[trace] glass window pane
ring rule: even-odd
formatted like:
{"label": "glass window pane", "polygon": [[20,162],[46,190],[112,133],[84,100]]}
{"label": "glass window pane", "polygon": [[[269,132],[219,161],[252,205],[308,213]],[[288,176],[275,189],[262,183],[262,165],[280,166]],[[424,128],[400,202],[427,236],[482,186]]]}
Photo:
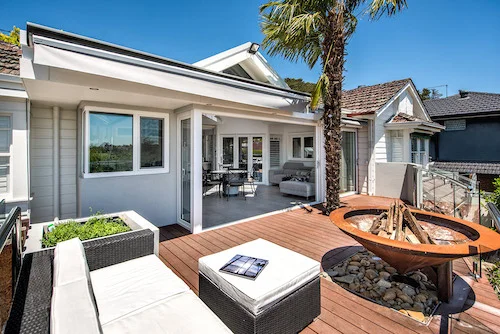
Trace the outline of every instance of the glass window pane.
{"label": "glass window pane", "polygon": [[227,137],[223,138],[223,164],[226,165],[233,165],[234,158],[233,155],[234,143],[234,139],[231,137]]}
{"label": "glass window pane", "polygon": [[11,127],[10,120],[12,119],[8,116],[0,116],[0,129],[10,129]]}
{"label": "glass window pane", "polygon": [[127,115],[99,113],[91,112],[89,116],[89,131],[90,135],[89,142],[89,173],[129,171],[133,171],[133,116]]}
{"label": "glass window pane", "polygon": [[304,158],[313,158],[313,137],[304,137]]}
{"label": "glass window pane", "polygon": [[140,122],[140,133],[141,149],[140,154],[141,164],[141,168],[156,167],[163,167],[164,163],[163,162],[163,119],[141,117]]}
{"label": "glass window pane", "polygon": [[10,149],[10,137],[11,131],[9,130],[0,130],[0,152],[3,153],[9,153]]}
{"label": "glass window pane", "polygon": [[252,150],[252,159],[253,167],[252,165],[253,173],[253,178],[258,182],[262,182],[262,175],[263,169],[262,171],[263,163],[262,159],[263,155],[262,153],[263,151],[263,138],[261,137],[253,137]]}
{"label": "glass window pane", "polygon": [[247,170],[248,166],[248,137],[239,137],[238,140],[238,146],[239,144],[238,150],[239,154],[238,163],[238,168],[241,169]]}
{"label": "glass window pane", "polygon": [[411,139],[411,150],[412,152],[416,152],[418,150],[417,143],[417,138],[413,137]]}
{"label": "glass window pane", "polygon": [[301,138],[299,137],[294,137],[292,140],[292,144],[293,148],[292,150],[293,154],[293,158],[301,158]]}

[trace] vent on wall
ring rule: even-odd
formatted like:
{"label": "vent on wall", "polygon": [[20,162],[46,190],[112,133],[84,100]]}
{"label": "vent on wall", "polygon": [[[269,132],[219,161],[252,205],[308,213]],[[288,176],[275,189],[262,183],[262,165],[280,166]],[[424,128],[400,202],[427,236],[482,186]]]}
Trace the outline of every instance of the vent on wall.
{"label": "vent on wall", "polygon": [[280,166],[280,157],[281,151],[280,153],[281,145],[281,138],[276,136],[271,136],[270,139],[270,166],[271,168]]}
{"label": "vent on wall", "polygon": [[444,121],[445,131],[458,131],[465,130],[466,128],[466,120],[464,119],[457,119],[455,120],[448,120]]}

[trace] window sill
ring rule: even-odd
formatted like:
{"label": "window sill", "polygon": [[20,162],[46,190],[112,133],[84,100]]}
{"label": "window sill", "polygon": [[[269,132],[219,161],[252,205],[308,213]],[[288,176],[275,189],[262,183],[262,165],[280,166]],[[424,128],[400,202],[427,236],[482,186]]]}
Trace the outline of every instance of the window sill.
{"label": "window sill", "polygon": [[91,173],[84,173],[80,175],[85,179],[99,178],[118,177],[123,177],[138,176],[145,175],[164,174],[168,174],[169,170],[166,168],[160,168],[156,169],[146,169],[138,171],[116,172]]}

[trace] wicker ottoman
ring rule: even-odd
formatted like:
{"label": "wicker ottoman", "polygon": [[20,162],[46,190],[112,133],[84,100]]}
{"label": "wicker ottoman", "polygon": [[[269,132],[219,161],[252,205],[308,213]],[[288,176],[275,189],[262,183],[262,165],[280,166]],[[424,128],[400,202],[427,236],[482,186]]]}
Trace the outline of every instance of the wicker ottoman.
{"label": "wicker ottoman", "polygon": [[[320,314],[320,283],[319,279],[320,267],[319,263],[302,255],[262,239],[258,239],[230,249],[199,259],[199,298],[235,333],[295,333],[303,329]],[[267,265],[256,279],[252,280],[218,271],[228,261],[237,254],[265,259],[269,261]]]}

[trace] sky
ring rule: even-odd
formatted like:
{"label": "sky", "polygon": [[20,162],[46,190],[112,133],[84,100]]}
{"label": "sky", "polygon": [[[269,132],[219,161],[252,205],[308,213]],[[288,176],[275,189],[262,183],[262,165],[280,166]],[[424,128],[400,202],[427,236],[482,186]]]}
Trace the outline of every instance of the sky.
{"label": "sky", "polygon": [[[500,0],[408,0],[408,8],[394,17],[372,21],[367,17],[360,17],[356,33],[351,39],[347,47],[344,88],[348,89],[411,77],[418,88],[448,85],[448,95],[456,94],[459,89],[500,93]],[[246,42],[261,42],[263,38],[259,24],[259,6],[266,1],[253,0],[127,1],[26,1],[9,1],[3,4],[0,14],[0,29],[9,30],[14,24],[24,30],[28,21],[159,55],[188,63],[192,63]],[[318,65],[311,70],[303,63],[293,63],[278,56],[271,57],[261,48],[263,54],[282,77],[302,78],[306,81],[316,82],[321,69]],[[446,87],[438,87],[444,96],[446,92]]]}

